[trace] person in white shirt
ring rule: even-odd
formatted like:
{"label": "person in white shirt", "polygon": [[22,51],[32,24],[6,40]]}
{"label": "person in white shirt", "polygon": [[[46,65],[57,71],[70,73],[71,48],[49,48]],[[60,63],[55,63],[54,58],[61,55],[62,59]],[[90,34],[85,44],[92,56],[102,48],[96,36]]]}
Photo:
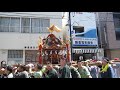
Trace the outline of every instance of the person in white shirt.
{"label": "person in white shirt", "polygon": [[8,78],[13,78],[12,67],[11,66],[7,66],[7,71],[6,72],[8,76]]}

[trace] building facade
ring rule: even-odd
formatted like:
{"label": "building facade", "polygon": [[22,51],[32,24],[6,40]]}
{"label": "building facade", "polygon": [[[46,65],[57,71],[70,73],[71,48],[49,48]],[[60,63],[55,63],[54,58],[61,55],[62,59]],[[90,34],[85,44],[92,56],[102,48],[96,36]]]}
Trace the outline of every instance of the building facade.
{"label": "building facade", "polygon": [[[67,35],[70,35],[72,42],[71,44],[72,48],[72,53],[71,51],[73,59],[73,60],[77,60],[84,59],[84,60],[89,59],[97,59],[102,57],[103,55],[100,53],[104,50],[102,48],[101,50],[98,46],[98,42],[97,31],[96,22],[95,13],[91,12],[69,12],[71,13],[67,15],[70,15],[70,18],[69,23],[71,19],[71,35],[69,34]],[[69,31],[70,33],[70,28]]]}
{"label": "building facade", "polygon": [[102,48],[104,48],[104,52],[105,56],[111,59],[118,58],[120,58],[120,12],[98,12],[96,13],[97,23],[98,30],[99,40],[99,46]]}
{"label": "building facade", "polygon": [[[38,41],[39,37],[45,38],[48,36],[49,32],[47,28],[48,27],[49,27],[53,24],[57,26],[62,29],[62,12],[0,12],[0,61],[6,61],[8,65],[9,64],[21,63],[23,64],[31,62],[34,63],[38,62]],[[55,35],[59,38],[63,39],[63,32],[58,33],[54,32]]]}

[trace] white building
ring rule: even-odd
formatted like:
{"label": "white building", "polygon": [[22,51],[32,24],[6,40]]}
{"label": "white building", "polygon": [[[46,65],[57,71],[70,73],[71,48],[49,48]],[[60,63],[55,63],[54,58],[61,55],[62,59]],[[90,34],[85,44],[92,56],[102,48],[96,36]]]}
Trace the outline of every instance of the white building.
{"label": "white building", "polygon": [[[71,31],[72,45],[72,52],[73,60],[79,60],[81,57],[85,59],[96,58],[100,59],[104,56],[103,53],[103,49],[99,49],[98,44],[97,29],[96,24],[96,20],[95,13],[91,12],[70,12],[71,23]],[[66,24],[70,24],[67,20],[69,20],[64,19],[64,29],[68,29],[70,33],[70,30],[68,26],[65,26],[65,22]],[[65,18],[68,17],[69,17],[69,13],[64,13],[65,17]],[[66,32],[66,35],[70,35],[71,34]]]}
{"label": "white building", "polygon": [[[23,63],[32,62],[37,62],[38,58],[38,41],[40,35],[42,38],[47,37],[47,36],[49,33],[48,29],[46,28],[53,24],[57,26],[62,29],[62,12],[0,12],[0,62],[4,60],[5,62],[6,60],[7,64]],[[54,34],[58,37],[63,38],[63,32],[57,33],[54,32]]]}

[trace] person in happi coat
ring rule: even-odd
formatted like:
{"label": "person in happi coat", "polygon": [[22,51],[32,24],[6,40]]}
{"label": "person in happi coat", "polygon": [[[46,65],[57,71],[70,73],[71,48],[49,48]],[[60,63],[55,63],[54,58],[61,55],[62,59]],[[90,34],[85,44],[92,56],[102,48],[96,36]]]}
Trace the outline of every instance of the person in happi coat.
{"label": "person in happi coat", "polygon": [[70,67],[67,65],[67,60],[64,58],[63,57],[60,61],[60,65],[59,74],[59,78],[72,78],[71,73]]}

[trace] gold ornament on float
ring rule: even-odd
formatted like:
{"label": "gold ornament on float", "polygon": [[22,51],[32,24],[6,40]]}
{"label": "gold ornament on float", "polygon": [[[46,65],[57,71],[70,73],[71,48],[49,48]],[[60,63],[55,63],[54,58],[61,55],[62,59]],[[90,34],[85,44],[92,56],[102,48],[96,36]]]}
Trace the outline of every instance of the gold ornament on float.
{"label": "gold ornament on float", "polygon": [[60,32],[61,32],[61,29],[54,25],[53,25],[47,29],[50,31],[48,32],[53,33],[53,31]]}

